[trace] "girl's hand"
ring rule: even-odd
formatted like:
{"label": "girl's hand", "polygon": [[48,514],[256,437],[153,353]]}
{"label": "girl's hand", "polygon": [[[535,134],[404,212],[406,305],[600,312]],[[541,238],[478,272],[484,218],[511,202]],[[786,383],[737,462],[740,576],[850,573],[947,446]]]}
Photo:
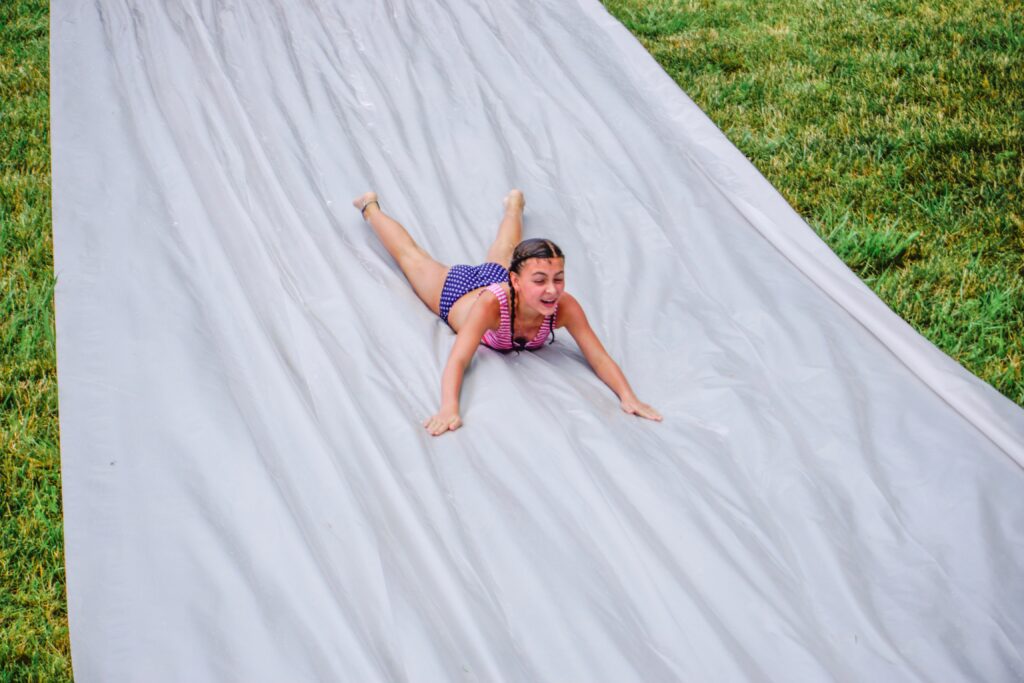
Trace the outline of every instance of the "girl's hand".
{"label": "girl's hand", "polygon": [[656,410],[649,405],[640,401],[635,398],[628,398],[621,401],[620,406],[625,412],[656,421],[662,421],[662,416]]}
{"label": "girl's hand", "polygon": [[446,409],[442,408],[437,414],[423,422],[423,426],[434,436],[442,434],[448,431],[453,431],[462,426],[462,422],[457,410]]}

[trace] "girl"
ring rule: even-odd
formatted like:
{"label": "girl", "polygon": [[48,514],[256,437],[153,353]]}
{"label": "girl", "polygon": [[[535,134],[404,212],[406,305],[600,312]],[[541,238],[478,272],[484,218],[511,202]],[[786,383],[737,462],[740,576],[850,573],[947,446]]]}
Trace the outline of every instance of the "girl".
{"label": "girl", "polygon": [[532,239],[520,242],[524,201],[523,192],[512,189],[504,200],[505,215],[484,263],[478,266],[458,265],[448,267],[436,261],[411,238],[402,225],[382,212],[375,192],[368,192],[352,201],[397,263],[421,300],[458,334],[443,373],[440,410],[422,424],[434,436],[460,428],[459,397],[464,373],[480,343],[501,351],[540,348],[549,337],[553,343],[555,329],[567,328],[596,374],[618,395],[623,411],[660,422],[662,415],[637,398],[620,369],[603,348],[576,299],[564,291],[564,255],[550,240]]}

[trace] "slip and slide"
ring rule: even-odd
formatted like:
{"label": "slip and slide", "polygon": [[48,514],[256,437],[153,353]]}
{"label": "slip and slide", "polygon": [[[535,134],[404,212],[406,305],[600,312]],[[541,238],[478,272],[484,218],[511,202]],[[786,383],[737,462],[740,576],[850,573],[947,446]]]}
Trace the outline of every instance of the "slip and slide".
{"label": "slip and slide", "polygon": [[[341,3],[97,0],[53,3],[51,26],[53,190],[58,375],[68,594],[73,666],[78,681],[870,681],[1011,681],[1024,677],[1024,411],[963,369],[899,319],[856,278],[597,0]],[[378,190],[418,243],[449,264],[477,258],[492,239],[506,188],[522,187],[530,199],[523,236],[554,239],[566,253],[566,284],[637,392],[665,415],[660,424],[625,415],[566,335],[535,353],[477,352],[463,385],[462,429],[435,440],[419,424],[437,405],[440,374],[455,336],[421,302],[348,201],[368,186]]]}

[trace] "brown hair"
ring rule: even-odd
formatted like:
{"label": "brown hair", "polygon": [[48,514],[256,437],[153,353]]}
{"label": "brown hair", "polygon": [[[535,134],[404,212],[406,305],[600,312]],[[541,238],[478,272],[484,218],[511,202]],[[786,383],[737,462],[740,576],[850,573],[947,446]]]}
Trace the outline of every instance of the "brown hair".
{"label": "brown hair", "polygon": [[[508,281],[510,292],[510,335],[514,347],[518,353],[529,341],[523,337],[521,342],[515,337],[514,327],[516,303],[515,298],[515,289],[512,285],[511,273],[515,272],[518,276],[522,265],[526,260],[534,258],[546,259],[559,258],[564,259],[564,254],[558,246],[549,240],[538,238],[531,238],[521,242],[514,248],[509,269],[509,276]],[[554,343],[554,314],[549,321],[550,343]]]}

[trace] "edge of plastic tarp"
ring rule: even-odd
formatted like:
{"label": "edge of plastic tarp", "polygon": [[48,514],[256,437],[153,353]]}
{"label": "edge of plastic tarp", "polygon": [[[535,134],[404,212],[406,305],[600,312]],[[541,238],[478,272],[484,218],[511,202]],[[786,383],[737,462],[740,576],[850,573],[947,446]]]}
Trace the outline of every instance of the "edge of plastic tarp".
{"label": "edge of plastic tarp", "polygon": [[701,169],[711,182],[729,191],[723,193],[770,244],[887,347],[914,374],[1024,469],[1024,410],[950,357],[889,308],[827,245],[785,199],[663,69],[634,36],[599,1],[578,0],[578,6],[603,28],[619,49],[633,57],[626,63],[634,68],[638,86],[651,94],[650,102],[660,107],[699,142],[701,153],[688,155],[693,164]]}

